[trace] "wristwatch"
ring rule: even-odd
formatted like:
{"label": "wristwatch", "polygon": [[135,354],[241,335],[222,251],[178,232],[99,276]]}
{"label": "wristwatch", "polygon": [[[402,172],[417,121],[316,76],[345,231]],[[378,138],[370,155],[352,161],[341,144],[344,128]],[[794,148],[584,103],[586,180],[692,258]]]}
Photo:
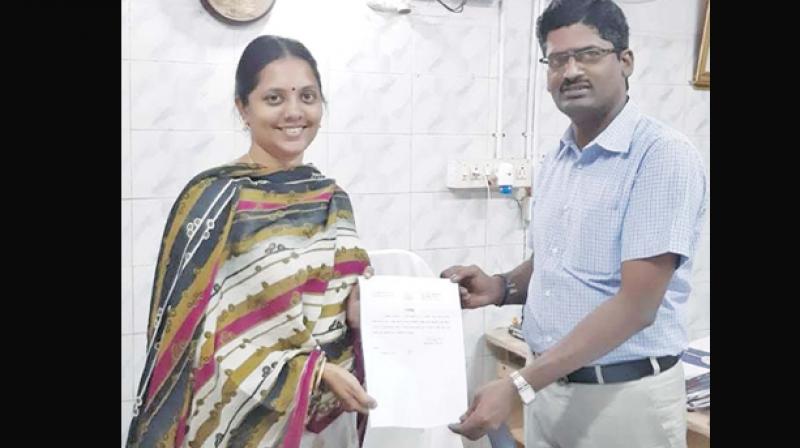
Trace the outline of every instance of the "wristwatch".
{"label": "wristwatch", "polygon": [[504,288],[500,303],[496,306],[501,306],[505,305],[509,297],[509,296],[516,295],[518,291],[516,284],[509,279],[507,275],[503,274],[495,274],[496,277],[500,277],[503,282]]}
{"label": "wristwatch", "polygon": [[511,379],[516,387],[522,401],[526,405],[530,404],[535,398],[535,392],[532,387],[522,376],[518,371],[513,371],[510,375]]}

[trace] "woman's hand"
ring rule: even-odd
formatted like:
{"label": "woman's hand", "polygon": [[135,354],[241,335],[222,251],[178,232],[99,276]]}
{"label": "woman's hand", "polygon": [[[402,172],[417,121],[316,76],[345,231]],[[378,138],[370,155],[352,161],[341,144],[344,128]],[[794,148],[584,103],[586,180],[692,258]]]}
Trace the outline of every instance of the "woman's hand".
{"label": "woman's hand", "polygon": [[[353,287],[346,301],[346,321],[350,329],[360,329],[360,294],[359,285],[357,282]],[[374,269],[370,266],[368,266],[363,273],[363,278],[368,279],[374,275]]]}
{"label": "woman's hand", "polygon": [[368,414],[369,410],[375,408],[377,405],[376,401],[368,395],[356,378],[347,370],[335,364],[329,362],[326,363],[323,371],[322,380],[339,399],[343,403],[343,408],[347,411],[357,411],[364,414]]}

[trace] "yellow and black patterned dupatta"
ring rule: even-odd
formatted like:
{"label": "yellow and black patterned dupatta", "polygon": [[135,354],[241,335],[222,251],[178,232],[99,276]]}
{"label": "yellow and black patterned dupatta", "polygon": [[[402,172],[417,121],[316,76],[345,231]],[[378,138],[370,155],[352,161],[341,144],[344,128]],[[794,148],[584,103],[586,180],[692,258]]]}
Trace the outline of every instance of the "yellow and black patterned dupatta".
{"label": "yellow and black patterned dupatta", "polygon": [[147,354],[128,438],[128,447],[298,447],[304,427],[318,432],[342,412],[338,400],[319,382],[323,362],[332,362],[354,371],[353,338],[345,323],[345,301],[356,279],[370,263],[356,233],[351,205],[346,193],[308,164],[277,173],[251,165],[239,164],[212,169],[195,177],[180,195],[168,218],[156,270],[147,337]]}

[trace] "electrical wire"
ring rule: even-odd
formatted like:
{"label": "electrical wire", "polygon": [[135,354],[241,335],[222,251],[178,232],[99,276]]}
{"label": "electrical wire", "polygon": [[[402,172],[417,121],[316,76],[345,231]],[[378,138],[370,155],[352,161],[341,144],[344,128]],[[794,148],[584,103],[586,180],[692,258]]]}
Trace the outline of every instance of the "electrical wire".
{"label": "electrical wire", "polygon": [[455,13],[462,13],[467,0],[462,0],[462,1],[458,6],[454,7],[452,7],[448,5],[442,0],[435,0],[439,3],[445,8],[449,11]]}

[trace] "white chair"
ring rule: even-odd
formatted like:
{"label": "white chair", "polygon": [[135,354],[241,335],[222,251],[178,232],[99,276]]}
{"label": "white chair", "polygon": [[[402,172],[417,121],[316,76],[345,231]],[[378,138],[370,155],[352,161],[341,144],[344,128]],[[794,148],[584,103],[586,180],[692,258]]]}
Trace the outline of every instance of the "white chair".
{"label": "white chair", "polygon": [[426,277],[434,277],[434,274],[426,262],[418,255],[410,251],[399,249],[386,249],[382,250],[368,251],[370,259],[376,275],[396,275]]}

